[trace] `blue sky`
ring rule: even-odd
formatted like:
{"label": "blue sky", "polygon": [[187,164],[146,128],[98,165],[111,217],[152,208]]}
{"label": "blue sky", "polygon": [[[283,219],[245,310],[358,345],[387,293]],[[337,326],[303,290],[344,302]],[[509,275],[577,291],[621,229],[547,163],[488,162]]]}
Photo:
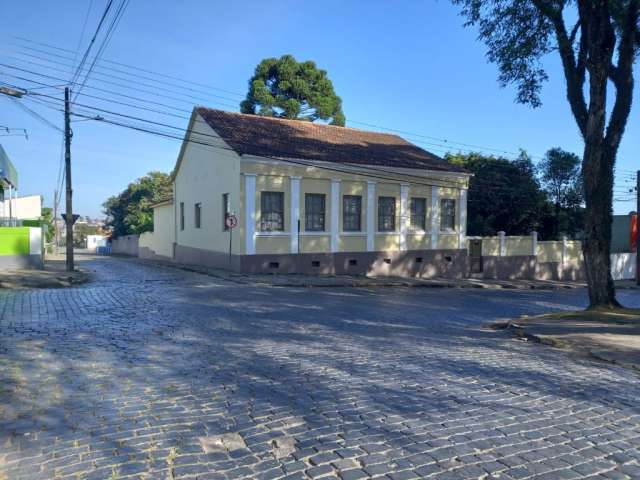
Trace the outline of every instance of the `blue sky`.
{"label": "blue sky", "polygon": [[[290,53],[300,60],[311,59],[328,72],[341,99],[349,126],[365,128],[350,121],[364,122],[432,137],[513,152],[523,147],[536,159],[555,146],[581,154],[582,143],[565,98],[563,79],[558,59],[551,55],[546,63],[551,80],[544,87],[542,108],[535,109],[514,103],[514,90],[498,86],[496,66],[487,62],[484,45],[477,41],[477,31],[465,28],[456,8],[446,1],[385,2],[381,1],[266,2],[250,1],[239,2],[132,0],[103,57],[244,95],[254,66],[263,58]],[[82,215],[101,216],[101,203],[109,196],[123,190],[129,182],[151,170],[172,170],[180,143],[101,123],[91,121],[74,123],[73,162],[75,210]],[[19,5],[0,2],[0,15],[4,27],[0,37],[0,62],[66,78],[70,75],[24,63],[24,49],[15,45],[14,35],[76,51],[90,1],[25,0]],[[29,142],[20,137],[0,137],[0,141],[20,172],[21,195],[44,193],[46,206],[51,204],[59,168],[61,135],[30,116],[8,99],[0,99],[0,126],[28,128]],[[619,180],[616,192],[627,186],[628,172],[639,168],[640,120],[636,103],[618,156]],[[81,97],[77,101],[186,127],[186,120],[164,118]],[[211,93],[232,99],[206,98],[195,103],[236,111],[240,96],[210,89]],[[85,48],[107,0],[93,0],[81,49]],[[26,102],[49,120],[62,126],[62,113]],[[407,136],[408,140],[420,140],[438,145],[420,145],[438,154],[444,153],[443,141]],[[634,208],[633,202],[616,202],[615,213],[625,213]],[[0,80],[26,84],[2,73],[20,74],[0,66]],[[87,85],[113,89],[98,82],[93,75]],[[190,110],[188,103],[171,103]],[[58,95],[52,88],[41,92]],[[155,97],[164,104],[172,101]]]}

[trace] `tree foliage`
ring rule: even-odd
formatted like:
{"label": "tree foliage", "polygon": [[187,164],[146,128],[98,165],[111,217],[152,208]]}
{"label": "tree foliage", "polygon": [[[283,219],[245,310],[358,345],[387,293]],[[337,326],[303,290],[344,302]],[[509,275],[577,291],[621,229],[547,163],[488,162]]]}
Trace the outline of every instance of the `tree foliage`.
{"label": "tree foliage", "polygon": [[150,205],[172,195],[172,188],[170,178],[167,174],[156,171],[152,171],[128,185],[124,191],[117,195],[111,197],[103,204],[104,212],[107,216],[107,225],[113,229],[114,237],[131,234],[138,234],[153,230],[153,211]]}
{"label": "tree foliage", "polygon": [[[536,176],[535,167],[526,153],[522,152],[519,158],[514,161],[476,153],[464,154],[447,154],[446,159],[452,163],[462,166],[474,175],[470,179],[468,195],[468,217],[467,230],[469,235],[490,236],[496,235],[500,231],[505,231],[507,235],[529,235],[533,230],[540,231],[544,224],[546,197]],[[541,236],[547,233],[542,231]]]}
{"label": "tree foliage", "polygon": [[[517,87],[517,101],[537,107],[541,105],[540,92],[547,75],[542,63],[546,55],[557,52],[561,60],[565,79],[567,98],[578,128],[584,140],[582,171],[586,207],[583,249],[591,307],[618,307],[611,272],[610,258],[613,188],[613,172],[617,154],[631,109],[634,83],[633,70],[640,48],[640,0],[451,0],[462,7],[462,13],[467,19],[467,24],[479,27],[480,37],[488,47],[488,58],[498,66],[500,72],[499,79],[503,85],[512,84]],[[565,18],[577,17],[577,22],[567,25]],[[612,97],[611,108],[607,108],[607,96]]]}
{"label": "tree foliage", "polygon": [[261,61],[256,68],[253,76],[249,81],[249,89],[246,99],[240,103],[240,108],[243,113],[311,121],[320,120],[328,121],[334,125],[344,126],[346,121],[342,109],[342,101],[336,94],[332,83],[325,70],[319,69],[313,61],[298,62],[292,55],[284,55],[279,58],[267,58]]}

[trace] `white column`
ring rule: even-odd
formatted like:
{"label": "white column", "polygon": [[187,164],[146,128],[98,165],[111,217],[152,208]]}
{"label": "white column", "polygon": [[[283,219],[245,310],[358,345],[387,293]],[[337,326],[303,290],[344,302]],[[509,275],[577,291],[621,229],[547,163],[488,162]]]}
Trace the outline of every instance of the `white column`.
{"label": "white column", "polygon": [[533,256],[537,256],[538,235],[538,232],[534,231],[533,231],[531,235],[532,237],[532,248],[531,255]]}
{"label": "white column", "polygon": [[439,218],[440,214],[439,209],[439,195],[437,186],[433,185],[431,188],[431,249],[437,249],[438,242],[439,224]]}
{"label": "white column", "polygon": [[9,221],[8,225],[13,227],[13,189],[11,184],[9,184]]}
{"label": "white column", "polygon": [[331,208],[330,212],[331,216],[330,220],[331,224],[331,252],[339,252],[339,235],[340,227],[339,223],[341,203],[340,202],[340,179],[331,179],[331,197],[330,202]]}
{"label": "white column", "polygon": [[459,248],[462,249],[466,248],[466,239],[467,217],[467,189],[460,189],[459,196]]}
{"label": "white column", "polygon": [[256,197],[256,174],[245,174],[245,238],[246,242],[245,249],[245,254],[250,255],[255,255],[255,227],[256,215],[255,211]]}
{"label": "white column", "polygon": [[402,251],[407,250],[407,235],[409,224],[409,207],[408,203],[409,185],[407,184],[401,184],[400,189],[400,250]]}
{"label": "white column", "polygon": [[506,256],[506,235],[504,231],[500,231],[498,232],[499,242],[499,256],[504,257],[502,256]]}
{"label": "white column", "polygon": [[375,189],[376,183],[373,181],[367,181],[367,210],[366,215],[367,247],[367,251],[374,251],[375,241]]}
{"label": "white column", "polygon": [[298,253],[299,245],[299,239],[298,224],[300,220],[300,176],[291,176],[290,179],[290,223],[291,223],[290,228],[291,233],[290,238],[291,242],[290,243],[291,253],[295,254]]}

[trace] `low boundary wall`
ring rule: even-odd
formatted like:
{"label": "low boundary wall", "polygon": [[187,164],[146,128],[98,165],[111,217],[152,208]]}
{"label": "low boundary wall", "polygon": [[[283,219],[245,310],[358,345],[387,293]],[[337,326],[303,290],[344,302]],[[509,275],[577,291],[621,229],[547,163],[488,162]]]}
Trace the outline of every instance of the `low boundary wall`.
{"label": "low boundary wall", "polygon": [[111,243],[111,250],[112,254],[121,255],[134,256],[138,256],[139,252],[139,235],[128,235],[119,237],[113,239]]}

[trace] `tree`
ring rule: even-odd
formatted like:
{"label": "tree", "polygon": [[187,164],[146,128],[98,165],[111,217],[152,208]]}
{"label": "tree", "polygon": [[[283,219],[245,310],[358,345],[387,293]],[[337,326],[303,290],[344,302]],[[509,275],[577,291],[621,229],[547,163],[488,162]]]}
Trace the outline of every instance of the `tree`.
{"label": "tree", "polygon": [[311,121],[322,120],[329,121],[332,125],[345,126],[345,117],[342,111],[342,101],[335,93],[332,82],[327,76],[327,72],[318,68],[313,61],[297,62],[292,55],[284,55],[279,58],[267,58],[261,61],[256,68],[253,76],[249,81],[249,89],[246,99],[240,103],[241,112],[250,114]]}
{"label": "tree", "polygon": [[48,207],[43,207],[42,212],[41,221],[43,226],[46,226],[45,239],[47,243],[51,243],[53,241],[54,237],[53,215],[52,208]]}
{"label": "tree", "polygon": [[131,234],[138,234],[153,230],[153,212],[151,205],[156,202],[172,196],[172,188],[170,178],[166,173],[152,171],[128,185],[124,191],[117,195],[111,197],[103,204],[104,212],[107,216],[107,225],[113,228],[114,237]]}
{"label": "tree", "polygon": [[[488,47],[488,59],[499,66],[501,84],[515,84],[517,88],[517,101],[536,107],[541,104],[540,93],[547,76],[542,64],[543,58],[549,53],[558,52],[563,66],[567,97],[571,110],[584,141],[582,168],[586,208],[583,246],[590,303],[590,308],[614,308],[620,306],[615,297],[615,289],[610,270],[610,256],[613,186],[613,172],[617,154],[631,108],[633,91],[633,68],[640,47],[639,0],[451,0],[462,7],[462,13],[467,19],[467,25],[478,25],[481,38]],[[609,88],[615,91],[607,121],[607,97]],[[575,15],[578,21],[572,26],[566,26],[565,17]]]}
{"label": "tree", "polygon": [[560,148],[553,148],[548,150],[538,167],[544,188],[554,205],[554,237],[558,238],[561,232],[568,233],[576,226],[571,224],[571,217],[582,216],[583,188],[580,167],[580,159],[576,154],[565,151]]}
{"label": "tree", "polygon": [[87,248],[87,235],[93,235],[102,234],[102,230],[99,226],[89,225],[86,223],[77,223],[74,227],[73,235],[73,239],[74,247],[79,248]]}
{"label": "tree", "polygon": [[535,230],[539,230],[543,220],[546,197],[541,188],[535,173],[535,168],[527,154],[523,152],[516,161],[490,156],[485,156],[478,153],[464,154],[448,154],[444,157],[452,163],[462,166],[474,175],[470,179],[468,195],[468,221],[467,226],[468,234],[484,236],[495,235],[500,231],[504,231],[509,235],[528,235]]}

